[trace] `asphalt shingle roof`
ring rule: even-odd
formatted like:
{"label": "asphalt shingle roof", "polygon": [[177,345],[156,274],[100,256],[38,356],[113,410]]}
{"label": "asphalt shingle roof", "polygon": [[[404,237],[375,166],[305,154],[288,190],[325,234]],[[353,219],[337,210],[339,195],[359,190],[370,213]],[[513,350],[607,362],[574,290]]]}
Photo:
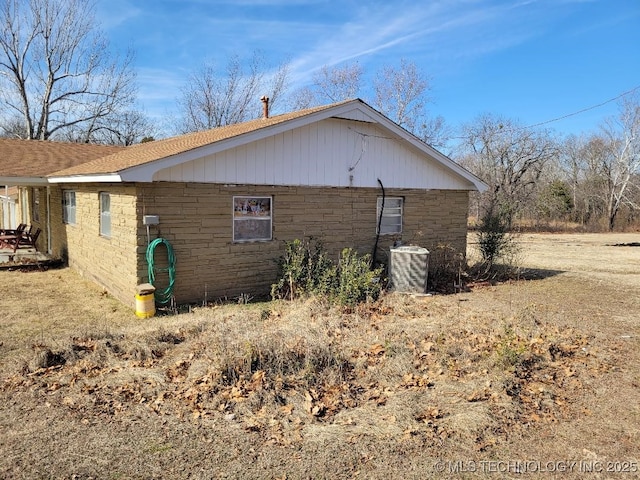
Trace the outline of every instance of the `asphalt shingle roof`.
{"label": "asphalt shingle roof", "polygon": [[249,121],[243,123],[220,127],[209,130],[196,132],[174,137],[133,145],[107,156],[62,170],[55,172],[55,176],[64,176],[87,175],[115,173],[130,168],[182,153],[220,141],[256,131],[334,107],[349,101],[297,111]]}
{"label": "asphalt shingle roof", "polygon": [[62,142],[32,140],[0,139],[0,176],[23,177],[44,177],[62,169],[67,169],[86,162],[124,150],[126,147]]}

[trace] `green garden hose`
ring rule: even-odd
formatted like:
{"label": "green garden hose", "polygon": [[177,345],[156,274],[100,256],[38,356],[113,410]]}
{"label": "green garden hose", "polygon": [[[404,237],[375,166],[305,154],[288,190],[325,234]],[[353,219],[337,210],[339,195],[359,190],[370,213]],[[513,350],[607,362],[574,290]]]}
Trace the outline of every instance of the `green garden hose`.
{"label": "green garden hose", "polygon": [[[176,258],[171,244],[165,238],[157,238],[148,245],[146,253],[146,258],[148,266],[148,271],[149,283],[155,286],[155,279],[156,273],[166,272],[168,273],[169,283],[167,287],[163,290],[156,289],[155,294],[155,299],[158,304],[167,304],[172,299],[175,280],[175,264]],[[154,258],[154,252],[156,247],[161,244],[164,244],[167,250],[168,264],[167,268],[156,268]]]}

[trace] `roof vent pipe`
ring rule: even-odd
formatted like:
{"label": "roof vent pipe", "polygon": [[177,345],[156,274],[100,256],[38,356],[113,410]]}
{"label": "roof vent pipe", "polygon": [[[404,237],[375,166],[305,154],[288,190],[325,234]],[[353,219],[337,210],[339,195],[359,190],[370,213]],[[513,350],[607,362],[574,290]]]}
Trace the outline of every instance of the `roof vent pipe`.
{"label": "roof vent pipe", "polygon": [[267,119],[268,117],[269,119],[269,99],[268,97],[263,95],[260,99],[262,101],[263,105],[263,118]]}

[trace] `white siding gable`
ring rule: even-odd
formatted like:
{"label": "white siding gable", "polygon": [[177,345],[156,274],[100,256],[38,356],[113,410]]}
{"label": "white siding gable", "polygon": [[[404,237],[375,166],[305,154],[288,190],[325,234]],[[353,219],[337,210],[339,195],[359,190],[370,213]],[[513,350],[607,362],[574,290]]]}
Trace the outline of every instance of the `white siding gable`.
{"label": "white siding gable", "polygon": [[348,120],[330,118],[272,135],[262,139],[157,171],[153,177],[155,181],[199,182],[237,184],[353,187],[378,187],[377,179],[381,180],[386,188],[450,189],[476,190],[471,182],[388,130],[382,127],[361,111],[355,110],[340,116],[352,118]]}

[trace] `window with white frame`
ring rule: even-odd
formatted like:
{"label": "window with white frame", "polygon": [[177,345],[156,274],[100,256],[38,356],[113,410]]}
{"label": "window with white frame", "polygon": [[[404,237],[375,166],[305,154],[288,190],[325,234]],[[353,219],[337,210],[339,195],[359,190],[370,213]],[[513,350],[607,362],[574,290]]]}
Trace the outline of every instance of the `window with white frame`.
{"label": "window with white frame", "polygon": [[267,241],[272,239],[272,197],[246,196],[233,196],[233,242]]}
{"label": "window with white frame", "polygon": [[110,194],[106,192],[100,192],[100,235],[106,237],[111,237],[111,226],[110,203]]}
{"label": "window with white frame", "polygon": [[[403,201],[403,197],[386,197],[383,203],[383,198],[378,196],[377,203],[377,215],[376,220],[380,219],[378,233],[382,235],[389,234],[402,233]],[[380,216],[382,210],[382,218]]]}
{"label": "window with white frame", "polygon": [[32,206],[32,218],[34,222],[39,222],[40,220],[40,191],[37,187],[33,189]]}
{"label": "window with white frame", "polygon": [[69,224],[74,225],[76,222],[76,200],[75,191],[64,190],[63,192],[62,207],[63,221],[65,224]]}

